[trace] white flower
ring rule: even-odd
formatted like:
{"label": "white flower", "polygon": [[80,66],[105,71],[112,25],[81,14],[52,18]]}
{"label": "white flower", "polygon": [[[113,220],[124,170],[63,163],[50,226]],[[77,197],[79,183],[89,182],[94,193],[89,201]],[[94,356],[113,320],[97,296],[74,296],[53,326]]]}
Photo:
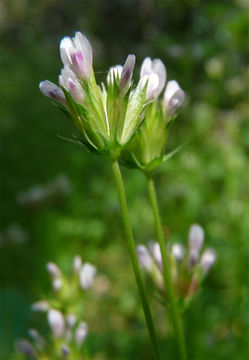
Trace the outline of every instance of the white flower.
{"label": "white flower", "polygon": [[145,268],[145,269],[150,271],[151,270],[153,266],[153,262],[152,258],[147,249],[144,245],[138,245],[136,249],[137,249],[137,253],[138,257],[141,267]]}
{"label": "white flower", "polygon": [[145,85],[146,81],[148,81],[147,90],[147,100],[150,99],[154,98],[155,99],[159,96],[165,85],[166,79],[166,69],[164,65],[160,59],[156,59],[152,60],[148,57],[144,59],[141,69],[140,73],[141,85],[141,87],[143,83]]}
{"label": "white flower", "polygon": [[214,263],[216,260],[216,252],[212,249],[208,249],[203,252],[203,253],[200,260],[200,266],[204,271],[204,273],[206,273]]}
{"label": "white flower", "polygon": [[62,286],[62,279],[60,278],[55,278],[52,283],[52,289],[56,292],[60,290]]}
{"label": "white flower", "polygon": [[182,260],[184,256],[185,250],[183,246],[177,243],[174,243],[172,247],[172,253],[179,262],[182,261]]}
{"label": "white flower", "polygon": [[87,335],[88,331],[88,325],[84,322],[80,322],[80,323],[75,332],[75,341],[78,347],[80,347],[85,339]]}
{"label": "white flower", "polygon": [[80,276],[80,284],[83,290],[87,289],[92,286],[96,272],[96,268],[92,265],[89,263],[85,263],[82,267],[79,274]]}
{"label": "white flower", "polygon": [[176,80],[172,80],[167,83],[164,94],[163,100],[163,104],[165,111],[168,115],[172,115],[182,104],[184,100],[185,96],[184,92],[180,87]]}
{"label": "white flower", "polygon": [[59,337],[63,336],[65,328],[65,325],[63,316],[61,312],[57,310],[51,309],[48,312],[48,322],[53,334],[55,337]]}
{"label": "white flower", "polygon": [[89,79],[91,74],[92,66],[92,49],[90,44],[86,37],[80,32],[76,32],[75,37],[71,39],[71,38],[67,37],[63,38],[60,44],[60,52],[62,61],[65,65],[69,66],[72,71],[80,78],[85,78]]}
{"label": "white flower", "polygon": [[51,82],[47,80],[40,82],[39,85],[40,91],[46,96],[54,100],[63,104],[67,103],[66,102],[65,96],[63,92],[58,86]]}
{"label": "white flower", "polygon": [[69,91],[74,100],[80,103],[83,99],[84,97],[84,93],[82,87],[75,74],[68,66],[66,66],[61,70],[61,74],[59,77],[59,84],[65,88]]}
{"label": "white flower", "polygon": [[110,83],[114,83],[114,79],[119,80],[121,78],[121,74],[123,69],[123,66],[121,65],[117,65],[115,66],[110,68],[108,72],[107,79],[108,86]]}

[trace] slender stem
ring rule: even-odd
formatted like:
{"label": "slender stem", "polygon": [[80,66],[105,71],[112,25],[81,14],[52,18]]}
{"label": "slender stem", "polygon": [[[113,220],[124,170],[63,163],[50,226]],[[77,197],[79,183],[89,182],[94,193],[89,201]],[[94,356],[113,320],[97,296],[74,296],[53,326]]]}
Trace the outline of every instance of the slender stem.
{"label": "slender stem", "polygon": [[137,256],[135,243],[130,223],[125,191],[122,176],[119,165],[118,161],[114,161],[112,164],[112,167],[115,179],[117,191],[118,193],[121,211],[124,229],[125,231],[127,245],[134,273],[140,296],[147,325],[148,329],[151,339],[155,354],[156,359],[160,360],[161,356],[158,344],[154,325],[149,304],[146,293],[142,275]]}
{"label": "slender stem", "polygon": [[154,219],[156,230],[157,236],[159,243],[162,256],[163,270],[164,279],[165,287],[167,290],[168,297],[171,309],[171,315],[179,347],[179,351],[181,356],[181,359],[186,360],[187,358],[186,350],[184,333],[182,321],[179,311],[174,290],[169,263],[170,261],[165,242],[164,237],[161,219],[159,211],[158,203],[156,193],[154,182],[152,176],[147,174],[147,184],[150,201],[153,211]]}

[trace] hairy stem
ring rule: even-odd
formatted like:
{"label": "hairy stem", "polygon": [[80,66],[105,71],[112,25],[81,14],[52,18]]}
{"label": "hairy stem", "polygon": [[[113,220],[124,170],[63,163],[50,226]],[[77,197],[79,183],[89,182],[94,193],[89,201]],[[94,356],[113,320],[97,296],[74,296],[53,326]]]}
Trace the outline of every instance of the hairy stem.
{"label": "hairy stem", "polygon": [[181,316],[178,307],[174,290],[170,268],[170,259],[166,247],[160,214],[158,204],[154,182],[152,176],[147,174],[146,176],[147,180],[147,185],[150,201],[152,208],[153,212],[156,231],[159,244],[162,256],[163,271],[163,275],[165,287],[167,291],[170,308],[170,313],[173,323],[178,343],[180,355],[182,360],[186,360],[187,358],[185,340],[183,326]]}
{"label": "hairy stem", "polygon": [[130,223],[128,210],[125,191],[122,176],[119,165],[118,161],[114,161],[112,164],[112,167],[115,179],[116,186],[119,198],[122,219],[126,237],[126,241],[136,281],[139,292],[147,325],[151,340],[154,350],[156,359],[160,360],[161,356],[158,344],[154,325],[149,304],[146,293],[142,275],[137,256],[135,243]]}

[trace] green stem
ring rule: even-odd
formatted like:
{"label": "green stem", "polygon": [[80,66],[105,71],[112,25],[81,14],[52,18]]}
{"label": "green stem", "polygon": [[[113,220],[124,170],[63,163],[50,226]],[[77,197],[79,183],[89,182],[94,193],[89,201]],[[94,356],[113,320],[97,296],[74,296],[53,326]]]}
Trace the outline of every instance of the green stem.
{"label": "green stem", "polygon": [[154,325],[149,304],[146,293],[142,275],[137,256],[135,243],[130,223],[125,191],[122,176],[119,165],[118,161],[114,161],[112,164],[112,167],[115,179],[117,191],[118,193],[121,211],[124,229],[125,231],[127,245],[134,273],[140,296],[147,325],[156,357],[156,359],[160,360],[161,356],[158,344]]}
{"label": "green stem", "polygon": [[150,201],[153,211],[154,219],[156,230],[157,236],[159,243],[162,256],[163,271],[163,275],[165,286],[167,290],[168,297],[171,309],[171,315],[179,347],[179,351],[181,356],[181,359],[186,360],[187,358],[185,342],[184,333],[181,316],[179,312],[178,306],[176,298],[172,281],[171,273],[169,263],[170,265],[170,259],[166,247],[161,220],[156,193],[155,187],[153,179],[151,175],[146,174],[147,180],[147,184]]}

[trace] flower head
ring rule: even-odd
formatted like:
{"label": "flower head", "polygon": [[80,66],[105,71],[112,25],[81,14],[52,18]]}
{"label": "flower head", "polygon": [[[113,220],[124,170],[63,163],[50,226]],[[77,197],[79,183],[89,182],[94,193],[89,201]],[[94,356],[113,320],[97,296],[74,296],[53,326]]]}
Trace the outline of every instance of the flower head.
{"label": "flower head", "polygon": [[147,100],[154,99],[152,98],[156,99],[159,96],[165,85],[166,79],[166,69],[164,65],[160,59],[156,59],[152,60],[148,57],[144,59],[141,69],[140,73],[141,85],[143,87],[145,86],[146,82],[148,82],[147,89],[147,94],[146,96]]}

